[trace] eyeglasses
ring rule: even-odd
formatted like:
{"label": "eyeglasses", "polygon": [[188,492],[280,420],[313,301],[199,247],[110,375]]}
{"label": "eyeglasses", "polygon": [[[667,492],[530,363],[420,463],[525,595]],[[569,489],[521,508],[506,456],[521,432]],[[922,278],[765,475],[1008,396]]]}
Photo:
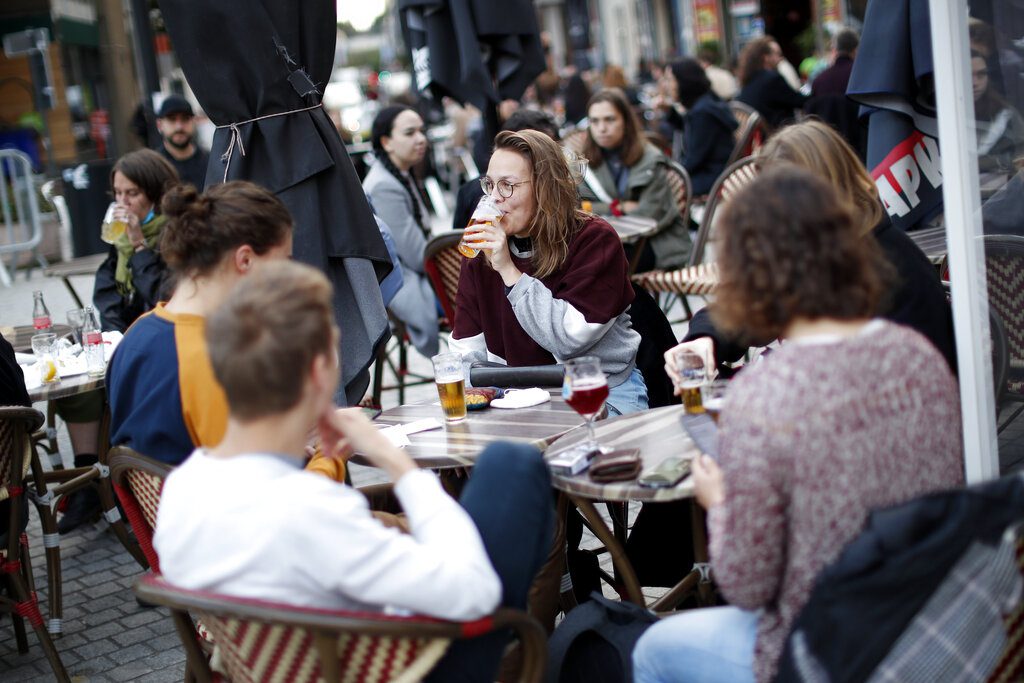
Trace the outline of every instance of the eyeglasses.
{"label": "eyeglasses", "polygon": [[498,193],[502,198],[510,198],[513,194],[515,188],[521,185],[530,183],[532,181],[524,181],[516,183],[512,183],[504,179],[500,180],[496,184],[490,177],[484,176],[480,178],[480,185],[485,195],[490,195],[496,186]]}

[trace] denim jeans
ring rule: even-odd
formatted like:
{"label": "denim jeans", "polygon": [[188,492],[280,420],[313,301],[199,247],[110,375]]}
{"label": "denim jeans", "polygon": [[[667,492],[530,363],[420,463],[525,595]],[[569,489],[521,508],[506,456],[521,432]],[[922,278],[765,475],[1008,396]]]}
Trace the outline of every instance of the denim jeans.
{"label": "denim jeans", "polygon": [[633,651],[634,681],[638,683],[753,683],[753,661],[758,613],[733,607],[717,607],[689,611],[662,620],[644,632]]}
{"label": "denim jeans", "polygon": [[609,417],[642,411],[648,409],[648,401],[647,388],[642,374],[639,369],[635,368],[624,382],[610,389],[608,398],[606,402],[608,409]]}
{"label": "denim jeans", "polygon": [[[503,587],[502,606],[526,610],[529,589],[535,576],[547,558],[551,549],[554,523],[550,476],[539,451],[528,445],[499,442],[488,446],[479,458],[459,501],[476,525],[489,557]],[[506,646],[511,638],[511,632],[498,631],[481,637],[456,640],[425,680],[434,683],[490,682],[496,680],[498,667]]]}

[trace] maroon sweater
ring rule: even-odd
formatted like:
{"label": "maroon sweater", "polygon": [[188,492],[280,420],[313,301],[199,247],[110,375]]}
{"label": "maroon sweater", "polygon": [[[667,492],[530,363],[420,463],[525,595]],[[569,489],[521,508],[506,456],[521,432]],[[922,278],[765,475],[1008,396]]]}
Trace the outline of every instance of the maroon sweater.
{"label": "maroon sweater", "polygon": [[511,288],[506,288],[499,275],[491,269],[484,258],[463,260],[457,297],[453,348],[462,351],[468,360],[480,360],[496,356],[511,366],[545,365],[586,354],[599,356],[613,386],[625,378],[634,366],[639,337],[631,328],[627,309],[635,296],[628,278],[628,265],[618,235],[603,219],[593,217],[570,240],[567,260],[559,270],[543,279],[532,278],[534,266],[528,252],[518,254],[514,244],[510,244],[514,264],[525,275]]}

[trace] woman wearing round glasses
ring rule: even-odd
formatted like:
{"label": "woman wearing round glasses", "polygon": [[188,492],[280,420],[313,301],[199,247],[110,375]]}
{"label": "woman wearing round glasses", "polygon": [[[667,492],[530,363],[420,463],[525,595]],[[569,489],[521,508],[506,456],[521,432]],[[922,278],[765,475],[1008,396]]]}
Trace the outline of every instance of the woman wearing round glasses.
{"label": "woman wearing round glasses", "polygon": [[614,415],[647,408],[647,390],[635,360],[641,337],[631,328],[628,308],[635,297],[627,275],[628,265],[618,236],[605,221],[578,209],[575,181],[559,145],[542,133],[528,130],[499,132],[486,175],[481,178],[481,186],[505,214],[496,225],[479,224],[466,232],[466,240],[481,250],[481,256],[463,261],[456,304],[455,326],[450,342],[451,350],[462,353],[466,361],[489,360],[517,366],[556,364],[585,354],[599,357],[611,390],[606,404]]}

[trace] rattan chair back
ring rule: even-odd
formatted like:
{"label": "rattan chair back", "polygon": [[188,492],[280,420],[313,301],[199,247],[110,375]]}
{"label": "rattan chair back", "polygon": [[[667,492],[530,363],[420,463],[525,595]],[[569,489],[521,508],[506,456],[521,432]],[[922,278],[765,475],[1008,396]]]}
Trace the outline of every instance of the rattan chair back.
{"label": "rattan chair back", "polygon": [[455,305],[461,267],[463,257],[457,248],[462,236],[462,231],[452,231],[434,237],[428,243],[424,252],[424,268],[447,319],[449,329],[454,328]]}
{"label": "rattan chair back", "polygon": [[691,254],[689,265],[693,266],[703,263],[707,246],[713,239],[714,222],[718,209],[740,190],[755,179],[758,171],[754,157],[746,157],[735,162],[727,168],[718,179],[710,192],[708,202],[701,220]]}
{"label": "rattan chair back", "polygon": [[727,166],[742,158],[755,155],[769,138],[769,128],[763,118],[758,112],[754,111],[747,116],[745,122],[737,128],[736,144],[727,162]]}
{"label": "rattan chair back", "polygon": [[285,681],[292,683],[406,681],[421,680],[441,658],[452,640],[479,636],[497,629],[512,628],[523,643],[523,681],[541,681],[546,655],[545,634],[537,621],[520,611],[502,609],[489,616],[473,622],[449,622],[423,617],[399,617],[373,613],[320,610],[182,589],[155,575],[143,576],[134,588],[139,597],[148,602],[169,607],[189,658],[190,668],[199,681],[213,680],[213,674],[190,632],[189,613],[203,619],[217,643],[221,667],[232,681],[246,683]]}
{"label": "rattan chair back", "polygon": [[990,235],[984,237],[988,295],[989,304],[1002,322],[1005,333],[1008,355],[1006,383],[1002,395],[1006,400],[1017,402],[1024,401],[1024,237],[1005,235]]}
{"label": "rattan chair back", "polygon": [[108,458],[113,486],[151,570],[159,573],[159,561],[152,544],[163,481],[173,468],[169,465],[144,456],[125,446],[116,446],[109,451]]}
{"label": "rattan chair back", "polygon": [[689,207],[692,196],[692,186],[689,174],[683,166],[673,161],[669,161],[666,165],[666,177],[674,199],[680,214],[686,220],[688,220],[689,214]]}
{"label": "rattan chair back", "polygon": [[21,654],[29,650],[23,621],[28,621],[44,650],[55,678],[60,681],[70,681],[45,625],[36,594],[27,534],[23,530],[25,509],[26,477],[32,458],[32,435],[46,420],[41,412],[28,407],[0,406],[0,500],[9,500],[8,528],[1,530],[3,543],[0,547],[0,588],[0,614],[9,614],[12,620],[17,648]]}

